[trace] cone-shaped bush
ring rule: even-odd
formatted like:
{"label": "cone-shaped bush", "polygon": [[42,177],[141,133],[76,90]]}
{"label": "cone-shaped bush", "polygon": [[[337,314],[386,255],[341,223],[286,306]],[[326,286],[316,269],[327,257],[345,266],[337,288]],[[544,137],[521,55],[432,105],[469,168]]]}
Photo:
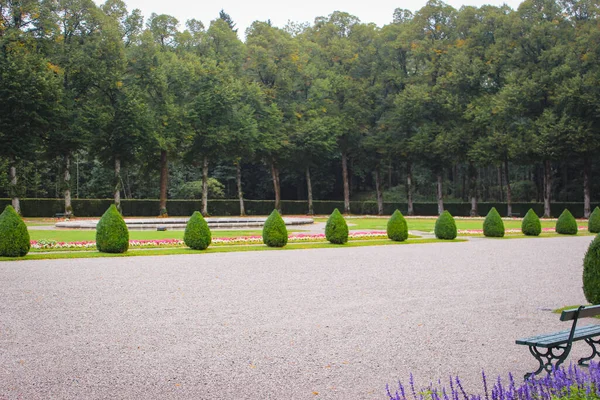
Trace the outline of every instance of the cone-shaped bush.
{"label": "cone-shaped bush", "polygon": [[26,255],[30,249],[30,237],[26,225],[12,206],[8,205],[0,216],[0,256],[7,257],[21,257]]}
{"label": "cone-shaped bush", "polygon": [[129,234],[128,229],[121,215],[113,203],[104,214],[98,223],[96,229],[96,246],[98,251],[106,253],[123,253],[127,251],[129,246]]}
{"label": "cone-shaped bush", "polygon": [[435,228],[435,236],[439,239],[448,240],[452,240],[456,238],[457,234],[457,230],[456,226],[455,221],[451,214],[446,210],[440,215],[436,221]]}
{"label": "cone-shaped bush", "polygon": [[337,208],[332,212],[327,222],[325,229],[325,233],[326,239],[330,242],[334,244],[345,244],[348,240],[348,228],[347,224],[345,220]]}
{"label": "cone-shaped bush", "polygon": [[387,234],[388,238],[394,241],[405,241],[408,237],[408,229],[406,221],[402,214],[399,210],[395,210],[391,217],[388,221],[387,226]]}
{"label": "cone-shaped bush", "polygon": [[588,231],[592,233],[600,233],[600,208],[596,207],[593,211],[589,218],[588,223]]}
{"label": "cone-shaped bush", "polygon": [[263,241],[267,246],[272,247],[283,247],[287,244],[288,236],[287,229],[283,220],[276,208],[270,215],[265,222],[262,233]]}
{"label": "cone-shaped bush", "polygon": [[600,235],[598,235],[592,242],[589,247],[584,258],[583,285],[584,294],[587,300],[592,304],[600,304]]}
{"label": "cone-shaped bush", "polygon": [[538,216],[533,209],[529,209],[522,221],[521,229],[523,234],[527,236],[539,236],[542,229],[540,220]]}
{"label": "cone-shaped bush", "polygon": [[207,223],[199,211],[195,211],[187,223],[184,235],[184,242],[186,246],[196,250],[204,250],[211,244],[212,238],[211,232]]}
{"label": "cone-shaped bush", "polygon": [[578,231],[578,228],[576,220],[568,209],[565,209],[558,219],[556,225],[556,232],[560,234],[572,235],[576,235]]}
{"label": "cone-shaped bush", "polygon": [[504,225],[501,217],[495,207],[492,207],[488,213],[485,220],[484,219],[483,230],[484,236],[489,237],[504,237],[505,231]]}

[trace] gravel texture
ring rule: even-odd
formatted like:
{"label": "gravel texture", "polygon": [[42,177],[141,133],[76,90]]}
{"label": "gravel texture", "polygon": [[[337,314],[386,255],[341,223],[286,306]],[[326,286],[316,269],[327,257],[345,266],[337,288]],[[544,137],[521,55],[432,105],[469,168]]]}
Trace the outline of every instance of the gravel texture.
{"label": "gravel texture", "polygon": [[[570,327],[548,310],[585,301],[581,288],[582,260],[592,237],[565,238],[505,240],[473,239],[468,242],[351,248],[105,259],[28,261],[0,263],[0,399],[355,399],[384,399],[387,382],[394,388],[399,379],[406,382],[411,371],[421,385],[459,373],[469,390],[479,389],[482,368],[491,377],[512,372],[518,377],[537,366],[527,348],[513,343],[518,338]],[[579,341],[572,352],[571,361],[587,354],[586,345]]]}

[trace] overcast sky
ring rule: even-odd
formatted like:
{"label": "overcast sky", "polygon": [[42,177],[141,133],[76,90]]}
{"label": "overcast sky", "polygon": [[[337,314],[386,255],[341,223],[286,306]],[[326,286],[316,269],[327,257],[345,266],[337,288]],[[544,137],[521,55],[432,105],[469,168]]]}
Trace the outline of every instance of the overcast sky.
{"label": "overcast sky", "polygon": [[[414,12],[426,4],[426,0],[410,0],[406,1],[378,0],[347,1],[337,0],[297,0],[293,1],[267,0],[225,0],[217,1],[195,0],[125,0],[129,10],[139,8],[146,19],[152,12],[172,15],[179,20],[181,30],[185,25],[185,21],[192,18],[201,20],[207,28],[210,22],[217,18],[220,10],[224,9],[231,17],[239,30],[239,36],[243,39],[245,29],[255,20],[265,21],[269,18],[275,26],[284,27],[289,19],[296,22],[313,22],[315,17],[328,15],[337,10],[347,12],[356,16],[364,23],[373,22],[380,26],[391,23],[393,12],[398,7],[409,9]],[[519,0],[447,0],[446,2],[456,8],[466,5],[479,6],[485,4],[501,5],[505,3],[514,9],[518,8]],[[97,4],[101,4],[104,0],[95,0]]]}

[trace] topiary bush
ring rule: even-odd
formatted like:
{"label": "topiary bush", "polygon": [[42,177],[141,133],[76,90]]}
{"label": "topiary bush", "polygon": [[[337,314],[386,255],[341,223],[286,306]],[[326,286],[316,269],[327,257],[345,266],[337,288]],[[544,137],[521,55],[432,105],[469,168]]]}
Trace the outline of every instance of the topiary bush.
{"label": "topiary bush", "polygon": [[387,235],[389,239],[400,242],[405,241],[408,237],[408,230],[407,223],[405,219],[400,211],[396,209],[388,221],[387,226]]}
{"label": "topiary bush", "polygon": [[600,233],[600,208],[596,207],[593,211],[589,218],[588,223],[588,231],[592,233]]}
{"label": "topiary bush", "polygon": [[484,236],[489,237],[504,237],[505,231],[504,224],[500,215],[494,206],[488,213],[484,221],[483,226],[483,230]]}
{"label": "topiary bush", "polygon": [[584,259],[583,282],[583,288],[586,299],[592,304],[600,304],[600,234],[591,243],[585,255]]}
{"label": "topiary bush", "polygon": [[457,236],[457,230],[456,226],[455,221],[451,214],[446,210],[440,215],[436,221],[435,228],[435,234],[436,238],[444,240],[454,240]]}
{"label": "topiary bush", "polygon": [[23,257],[30,251],[30,238],[27,227],[21,218],[12,206],[8,205],[0,216],[0,256],[7,257]]}
{"label": "topiary bush", "polygon": [[283,220],[281,216],[275,208],[265,222],[262,233],[263,241],[267,246],[272,247],[283,247],[287,244],[288,236],[287,229]]}
{"label": "topiary bush", "polygon": [[101,218],[96,227],[96,246],[98,251],[106,253],[124,253],[128,250],[129,244],[129,234],[128,229],[121,215],[113,203],[107,210]]}
{"label": "topiary bush", "polygon": [[542,229],[540,220],[538,216],[533,209],[529,209],[522,221],[521,228],[523,234],[527,236],[540,236]]}
{"label": "topiary bush", "polygon": [[576,235],[578,231],[578,228],[576,220],[568,209],[565,209],[558,219],[556,225],[555,231],[560,234],[571,235]]}
{"label": "topiary bush", "polygon": [[348,228],[347,224],[345,220],[337,208],[336,207],[328,219],[325,229],[325,233],[326,239],[330,242],[334,244],[345,244],[348,240]]}
{"label": "topiary bush", "polygon": [[204,250],[211,244],[212,238],[211,232],[207,223],[199,211],[195,211],[190,218],[186,226],[184,234],[184,241],[185,245],[195,250]]}

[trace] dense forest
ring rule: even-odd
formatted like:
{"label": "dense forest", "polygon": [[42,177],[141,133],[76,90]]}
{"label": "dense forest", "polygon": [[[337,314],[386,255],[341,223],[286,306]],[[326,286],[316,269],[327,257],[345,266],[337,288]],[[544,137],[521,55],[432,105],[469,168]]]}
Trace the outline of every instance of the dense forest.
{"label": "dense forest", "polygon": [[18,211],[20,198],[63,197],[67,214],[71,209],[71,198],[123,198],[160,198],[160,215],[168,212],[167,198],[201,198],[205,215],[207,198],[239,198],[243,215],[243,199],[275,199],[276,208],[282,198],[305,200],[310,213],[313,199],[343,199],[348,213],[351,199],[375,197],[382,211],[384,198],[407,202],[410,215],[413,201],[435,201],[441,213],[445,201],[469,201],[475,215],[478,201],[504,201],[509,205],[514,201],[543,201],[548,216],[551,201],[584,201],[585,216],[589,215],[591,199],[600,197],[600,185],[592,179],[600,173],[596,155],[600,142],[600,12],[598,2],[587,0],[525,0],[516,11],[506,6],[461,7],[460,11],[438,0],[431,0],[416,13],[398,8],[382,28],[340,11],[309,24],[290,23],[282,29],[257,20],[248,28],[243,42],[232,18],[224,11],[206,27],[196,18],[183,23],[168,15],[142,16],[139,10],[128,11],[122,0],[109,0],[97,7],[92,0],[0,0],[0,197],[9,197]]}

